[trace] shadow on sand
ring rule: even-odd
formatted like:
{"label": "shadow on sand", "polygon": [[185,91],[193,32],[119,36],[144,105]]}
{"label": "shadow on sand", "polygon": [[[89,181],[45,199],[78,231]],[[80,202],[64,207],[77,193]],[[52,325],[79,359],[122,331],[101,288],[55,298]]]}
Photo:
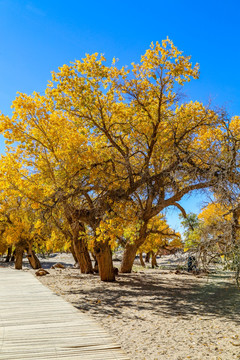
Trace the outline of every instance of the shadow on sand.
{"label": "shadow on sand", "polygon": [[[230,280],[228,275],[218,273],[209,275],[205,278],[197,279],[192,276],[176,276],[172,279],[167,279],[161,280],[161,273],[159,270],[157,274],[137,274],[119,275],[116,283],[109,284],[105,283],[103,284],[96,283],[96,287],[91,287],[91,293],[80,286],[78,290],[70,290],[67,294],[78,294],[82,300],[74,304],[78,309],[86,311],[92,310],[100,312],[104,315],[110,315],[116,317],[120,317],[125,306],[133,310],[131,316],[136,318],[135,310],[140,310],[145,310],[168,317],[177,316],[190,320],[192,316],[198,315],[211,318],[216,317],[221,318],[225,321],[233,321],[240,324],[240,292]],[[68,276],[73,277],[73,275]]]}

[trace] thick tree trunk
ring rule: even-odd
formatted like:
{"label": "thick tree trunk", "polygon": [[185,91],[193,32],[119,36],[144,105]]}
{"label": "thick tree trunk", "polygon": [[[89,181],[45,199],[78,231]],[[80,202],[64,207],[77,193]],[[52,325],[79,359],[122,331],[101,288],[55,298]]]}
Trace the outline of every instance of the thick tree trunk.
{"label": "thick tree trunk", "polygon": [[22,269],[22,263],[24,250],[23,247],[19,246],[16,246],[16,254],[15,265],[15,269],[19,270]]}
{"label": "thick tree trunk", "polygon": [[145,263],[143,259],[143,255],[141,252],[139,255],[141,265],[144,267],[145,267]]}
{"label": "thick tree trunk", "polygon": [[73,247],[75,255],[77,259],[78,265],[79,263],[81,273],[87,274],[92,273],[93,275],[93,269],[91,260],[87,246],[84,234],[80,233],[85,232],[85,228],[84,227],[79,221],[75,221],[75,222],[71,224],[72,231],[73,237]]}
{"label": "thick tree trunk", "polygon": [[76,255],[77,261],[79,264],[81,273],[90,274],[88,273],[93,273],[92,263],[91,260],[84,238],[80,236],[81,237],[75,238],[74,237],[73,244],[74,250]]}
{"label": "thick tree trunk", "polygon": [[9,262],[11,258],[12,250],[12,246],[10,246],[9,248],[8,246],[7,255],[5,262]]}
{"label": "thick tree trunk", "polygon": [[79,265],[81,273],[93,273],[93,271],[91,259],[88,251],[87,244],[86,242],[84,232],[85,234],[85,228],[83,224],[79,221],[77,214],[76,209],[67,203],[65,203],[64,206],[65,215],[69,224],[71,228],[72,236],[73,249],[74,253],[72,252]]}
{"label": "thick tree trunk", "polygon": [[101,280],[107,282],[111,282],[115,281],[115,274],[113,266],[112,257],[112,252],[110,246],[107,242],[97,242],[96,240],[94,249],[96,258],[97,258],[99,272]]}
{"label": "thick tree trunk", "polygon": [[130,244],[128,243],[125,248],[121,265],[120,270],[121,273],[131,273],[133,264],[135,259],[138,248],[139,247],[135,244]]}
{"label": "thick tree trunk", "polygon": [[138,239],[133,244],[129,243],[127,243],[125,248],[121,265],[120,272],[125,273],[131,273],[133,264],[138,250],[144,243],[146,239],[147,227],[147,221],[145,221],[142,226],[140,230]]}
{"label": "thick tree trunk", "polygon": [[41,264],[37,256],[36,255],[34,250],[32,250],[32,246],[30,244],[27,249],[28,256],[27,254],[28,260],[30,264],[33,269],[37,269],[41,268]]}

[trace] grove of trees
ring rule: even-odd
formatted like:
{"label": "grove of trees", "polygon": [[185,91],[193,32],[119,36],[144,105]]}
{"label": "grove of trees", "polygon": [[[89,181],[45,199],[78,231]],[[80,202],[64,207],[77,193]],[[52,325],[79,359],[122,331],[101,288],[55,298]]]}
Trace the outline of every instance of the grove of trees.
{"label": "grove of trees", "polygon": [[[166,39],[160,43],[152,44],[142,57],[139,64],[118,68],[115,58],[109,66],[105,58],[99,54],[88,55],[82,60],[61,67],[58,72],[54,72],[43,96],[36,92],[31,95],[19,93],[12,104],[12,117],[0,115],[0,129],[6,140],[6,151],[0,161],[0,251],[4,252],[11,247],[16,249],[16,267],[21,269],[22,253],[26,250],[34,268],[41,266],[34,252],[62,250],[71,250],[80,267],[81,273],[92,273],[93,269],[90,254],[97,260],[101,281],[115,281],[115,273],[111,253],[121,245],[124,251],[120,272],[130,273],[136,254],[152,251],[154,257],[161,249],[182,246],[180,236],[170,229],[161,212],[170,206],[175,206],[187,217],[179,202],[183,196],[199,190],[208,189],[215,195],[215,208],[209,209],[214,215],[212,220],[206,217],[206,226],[211,227],[217,216],[230,225],[223,227],[218,235],[224,244],[218,247],[219,254],[234,248],[236,254],[239,248],[239,169],[240,117],[229,119],[223,110],[216,110],[199,102],[185,102],[181,92],[184,84],[199,77],[199,67],[192,65],[190,57],[178,50],[170,40]],[[203,240],[197,241],[205,244],[210,238]],[[228,211],[220,211],[225,206]]]}

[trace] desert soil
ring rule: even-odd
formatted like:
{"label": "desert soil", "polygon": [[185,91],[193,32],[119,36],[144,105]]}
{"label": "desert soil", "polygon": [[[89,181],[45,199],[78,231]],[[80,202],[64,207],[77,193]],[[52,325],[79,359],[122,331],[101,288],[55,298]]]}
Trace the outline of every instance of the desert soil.
{"label": "desert soil", "polygon": [[[184,265],[187,260],[180,256],[165,256],[158,260],[160,266],[158,269],[142,268],[137,261],[132,274],[119,274],[115,283],[104,283],[100,281],[98,275],[81,275],[79,269],[73,268],[73,260],[70,254],[55,254],[47,259],[41,259],[43,267],[49,270],[49,275],[37,278],[44,284],[80,310],[95,318],[116,340],[127,354],[131,360],[203,360],[207,359],[216,360],[229,360],[240,359],[240,292],[236,287],[231,273],[219,271],[215,271],[207,275],[197,275],[189,274],[185,271],[175,272],[176,266]],[[51,265],[60,262],[65,265],[66,269],[50,269]],[[114,263],[119,267],[119,262]]]}

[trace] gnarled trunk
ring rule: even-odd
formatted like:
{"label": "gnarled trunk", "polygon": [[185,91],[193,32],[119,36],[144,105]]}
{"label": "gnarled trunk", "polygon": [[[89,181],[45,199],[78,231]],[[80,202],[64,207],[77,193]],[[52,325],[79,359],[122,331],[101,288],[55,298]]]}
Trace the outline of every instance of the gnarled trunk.
{"label": "gnarled trunk", "polygon": [[78,263],[80,268],[81,273],[93,273],[92,262],[89,254],[85,237],[85,229],[84,224],[80,222],[77,214],[77,210],[68,203],[64,203],[64,209],[65,215],[69,224],[71,228],[72,236],[73,251],[72,252],[75,259]]}
{"label": "gnarled trunk", "polygon": [[111,282],[115,281],[115,274],[113,266],[112,257],[112,252],[110,246],[108,242],[100,242],[96,241],[94,249],[96,258],[97,258],[99,272],[101,280],[107,282]]}
{"label": "gnarled trunk", "polygon": [[133,264],[135,259],[138,248],[139,247],[135,244],[130,244],[128,243],[125,248],[121,265],[120,270],[121,273],[131,273]]}
{"label": "gnarled trunk", "polygon": [[83,273],[88,274],[93,273],[92,263],[91,260],[84,238],[80,236],[79,238],[74,238],[73,241],[73,245],[77,260],[78,263],[80,268],[81,273]]}
{"label": "gnarled trunk", "polygon": [[79,264],[81,273],[90,274],[88,273],[93,273],[93,271],[91,259],[88,250],[86,242],[84,233],[85,231],[84,225],[82,225],[79,221],[75,221],[75,222],[71,224],[71,226],[73,237],[73,247],[75,255]]}
{"label": "gnarled trunk", "polygon": [[28,245],[27,250],[28,256],[27,254],[28,260],[30,264],[33,269],[37,269],[41,268],[41,264],[38,258],[35,253],[36,252],[32,249],[32,245],[30,245],[32,244]]}
{"label": "gnarled trunk", "polygon": [[16,254],[15,265],[15,269],[19,270],[22,269],[22,263],[24,251],[24,248],[20,246],[16,246]]}

